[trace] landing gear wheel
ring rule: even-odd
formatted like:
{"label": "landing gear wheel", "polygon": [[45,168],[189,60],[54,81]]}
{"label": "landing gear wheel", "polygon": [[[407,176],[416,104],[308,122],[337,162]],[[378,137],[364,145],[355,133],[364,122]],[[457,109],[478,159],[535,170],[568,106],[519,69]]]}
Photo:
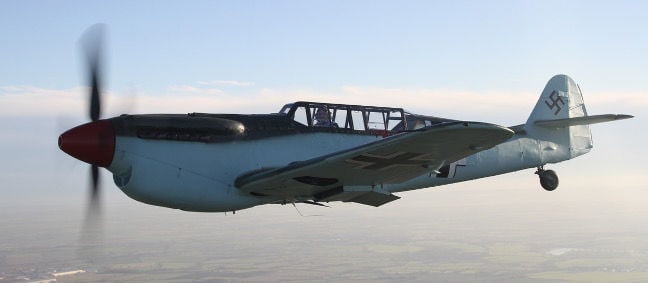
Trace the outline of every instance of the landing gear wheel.
{"label": "landing gear wheel", "polygon": [[557,174],[552,170],[545,170],[541,167],[534,173],[538,175],[539,175],[540,181],[541,186],[547,191],[551,191],[555,190],[558,186],[559,184],[559,180]]}

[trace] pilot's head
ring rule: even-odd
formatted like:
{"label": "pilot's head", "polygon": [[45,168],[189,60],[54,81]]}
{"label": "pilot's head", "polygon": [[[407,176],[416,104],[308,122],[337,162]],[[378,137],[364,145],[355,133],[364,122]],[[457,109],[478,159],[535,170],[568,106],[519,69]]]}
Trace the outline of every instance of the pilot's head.
{"label": "pilot's head", "polygon": [[320,106],[317,110],[315,116],[316,122],[319,124],[326,123],[330,123],[330,113],[327,108],[328,107],[322,106]]}

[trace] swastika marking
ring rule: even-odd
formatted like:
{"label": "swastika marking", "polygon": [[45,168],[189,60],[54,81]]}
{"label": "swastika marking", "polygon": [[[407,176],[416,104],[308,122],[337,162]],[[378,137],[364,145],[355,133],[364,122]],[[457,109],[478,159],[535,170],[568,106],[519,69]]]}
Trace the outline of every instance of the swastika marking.
{"label": "swastika marking", "polygon": [[558,92],[554,90],[549,96],[549,101],[550,99],[551,103],[547,100],[544,101],[550,110],[552,110],[556,109],[553,115],[557,115],[561,110],[565,103],[561,96],[559,96]]}

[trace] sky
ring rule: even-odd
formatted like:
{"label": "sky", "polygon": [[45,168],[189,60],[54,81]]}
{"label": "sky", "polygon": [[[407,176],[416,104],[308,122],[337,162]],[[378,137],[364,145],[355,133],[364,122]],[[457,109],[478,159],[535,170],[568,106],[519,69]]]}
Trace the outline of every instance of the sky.
{"label": "sky", "polygon": [[[305,100],[401,107],[417,113],[457,119],[484,121],[509,126],[524,123],[545,83],[555,74],[569,74],[581,87],[590,114],[621,113],[636,115],[634,119],[592,127],[595,147],[591,154],[553,166],[565,181],[593,187],[610,187],[610,194],[624,193],[621,188],[642,188],[646,182],[645,124],[648,107],[648,67],[647,2],[635,1],[328,1],[0,1],[0,126],[0,154],[4,161],[0,165],[0,192],[5,203],[29,203],[84,198],[88,167],[59,151],[56,144],[59,133],[87,120],[86,76],[78,42],[82,32],[95,23],[107,24],[104,118],[124,113],[265,113],[278,111],[285,102]],[[495,178],[479,187],[521,187],[527,190],[540,190],[535,177],[531,171]],[[114,199],[128,199],[104,178]],[[635,196],[648,201],[648,193]]]}

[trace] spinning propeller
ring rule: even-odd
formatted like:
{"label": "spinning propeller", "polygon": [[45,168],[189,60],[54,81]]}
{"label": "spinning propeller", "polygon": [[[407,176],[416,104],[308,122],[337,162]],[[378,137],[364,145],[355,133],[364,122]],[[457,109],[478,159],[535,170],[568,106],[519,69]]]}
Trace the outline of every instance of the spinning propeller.
{"label": "spinning propeller", "polygon": [[[96,24],[88,29],[83,37],[82,42],[88,66],[90,86],[91,86],[89,109],[89,116],[92,122],[98,121],[101,114],[101,101],[100,97],[101,89],[101,66],[102,48],[104,37],[104,25],[100,24]],[[93,164],[91,166],[91,174],[90,203],[91,211],[93,207],[99,208],[100,203],[99,202],[99,179],[100,177],[97,165]]]}
{"label": "spinning propeller", "polygon": [[115,134],[111,122],[107,120],[100,120],[101,114],[101,98],[102,58],[103,54],[102,49],[104,38],[105,25],[97,24],[90,27],[82,36],[80,42],[88,68],[88,77],[90,86],[89,101],[89,117],[91,122],[72,128],[59,136],[59,147],[68,154],[91,165],[90,170],[91,180],[90,185],[88,209],[82,233],[86,234],[90,230],[99,230],[101,225],[100,213],[101,209],[100,194],[100,180],[99,167],[108,167],[112,161],[115,145]]}

